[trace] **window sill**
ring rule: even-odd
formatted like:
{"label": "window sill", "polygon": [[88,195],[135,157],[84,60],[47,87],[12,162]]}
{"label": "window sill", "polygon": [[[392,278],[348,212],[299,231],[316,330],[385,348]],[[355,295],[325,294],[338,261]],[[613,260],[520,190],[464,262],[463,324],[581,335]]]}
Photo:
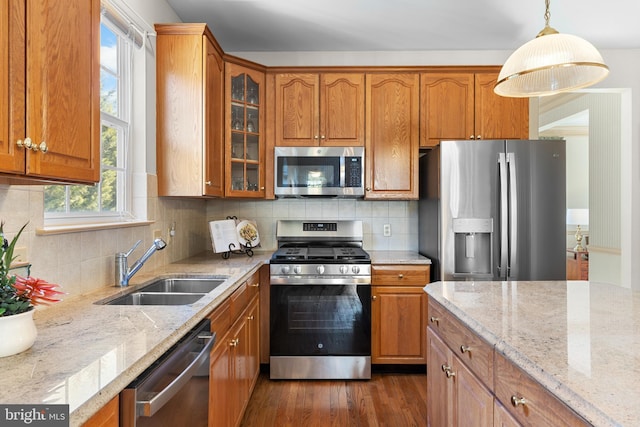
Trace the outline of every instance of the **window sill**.
{"label": "window sill", "polygon": [[150,221],[147,220],[143,221],[117,222],[110,222],[90,224],[84,224],[52,226],[47,226],[36,229],[36,235],[51,235],[81,232],[114,229],[144,226],[152,224],[156,221]]}

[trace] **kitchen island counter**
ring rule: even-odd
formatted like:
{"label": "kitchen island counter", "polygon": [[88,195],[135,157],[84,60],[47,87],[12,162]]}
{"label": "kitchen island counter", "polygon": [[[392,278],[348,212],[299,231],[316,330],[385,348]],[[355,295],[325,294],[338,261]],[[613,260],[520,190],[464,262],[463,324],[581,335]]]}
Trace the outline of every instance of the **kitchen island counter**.
{"label": "kitchen island counter", "polygon": [[442,306],[514,364],[590,423],[597,426],[636,426],[640,421],[640,388],[640,352],[640,293],[616,286],[584,281],[537,282],[533,281],[509,282],[471,282],[435,282],[424,288],[431,300]]}
{"label": "kitchen island counter", "polygon": [[[0,359],[2,374],[0,378],[0,404],[68,404],[70,411],[70,426],[79,426],[108,402],[224,300],[271,257],[271,252],[255,252],[253,257],[234,255],[226,261],[219,254],[207,253],[167,265],[150,272],[134,276],[129,288],[106,287],[84,295],[76,295],[43,310],[38,310],[34,317],[39,334],[32,348],[20,354]],[[143,286],[156,278],[182,276],[226,276],[227,280],[194,304],[181,306],[132,306],[100,305],[95,303]]]}

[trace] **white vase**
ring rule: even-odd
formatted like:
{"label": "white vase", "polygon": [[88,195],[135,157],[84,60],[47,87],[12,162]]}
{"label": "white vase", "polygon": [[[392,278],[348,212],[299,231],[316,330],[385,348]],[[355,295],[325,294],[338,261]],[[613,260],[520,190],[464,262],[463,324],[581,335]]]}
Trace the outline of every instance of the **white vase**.
{"label": "white vase", "polygon": [[3,337],[0,341],[0,357],[5,357],[20,353],[28,349],[34,344],[37,334],[37,330],[33,318],[34,309],[29,309],[31,310],[15,315],[0,317],[0,337]]}

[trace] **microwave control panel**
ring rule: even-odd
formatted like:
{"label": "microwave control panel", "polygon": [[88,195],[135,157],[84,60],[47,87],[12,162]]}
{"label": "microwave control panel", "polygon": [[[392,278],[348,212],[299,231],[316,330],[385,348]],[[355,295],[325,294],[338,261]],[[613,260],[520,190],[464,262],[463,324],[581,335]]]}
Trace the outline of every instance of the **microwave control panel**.
{"label": "microwave control panel", "polygon": [[345,159],[345,187],[362,187],[362,157],[356,156],[346,156]]}

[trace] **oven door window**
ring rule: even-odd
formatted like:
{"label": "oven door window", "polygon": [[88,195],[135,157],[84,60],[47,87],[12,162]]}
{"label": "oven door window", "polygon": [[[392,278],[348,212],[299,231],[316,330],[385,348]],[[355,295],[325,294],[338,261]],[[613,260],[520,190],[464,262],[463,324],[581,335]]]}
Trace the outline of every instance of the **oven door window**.
{"label": "oven door window", "polygon": [[306,188],[315,188],[340,187],[340,157],[331,157],[327,156],[319,157],[288,157],[278,157],[276,174],[277,180],[277,187]]}
{"label": "oven door window", "polygon": [[271,356],[314,356],[325,355],[329,356],[344,355],[354,356],[371,354],[370,310],[371,290],[369,285],[279,285],[271,287],[271,300],[270,313],[271,323],[270,332],[271,340],[270,345]]}

